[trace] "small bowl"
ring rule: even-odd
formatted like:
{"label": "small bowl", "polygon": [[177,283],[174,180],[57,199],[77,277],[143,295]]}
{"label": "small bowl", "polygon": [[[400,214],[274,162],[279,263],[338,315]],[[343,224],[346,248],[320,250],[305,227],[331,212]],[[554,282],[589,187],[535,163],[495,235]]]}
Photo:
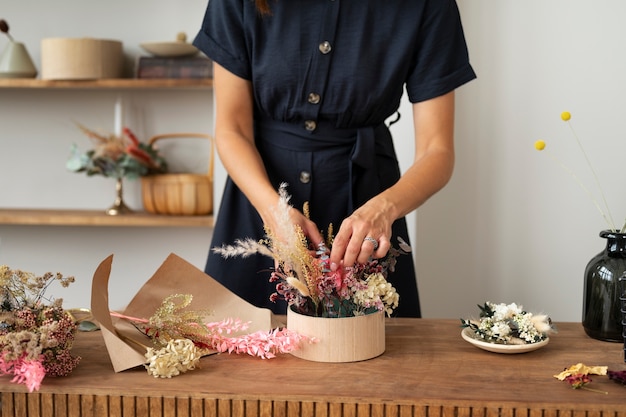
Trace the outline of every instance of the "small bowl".
{"label": "small bowl", "polygon": [[484,340],[480,339],[472,329],[467,327],[462,330],[461,335],[464,340],[481,349],[491,352],[509,354],[515,354],[533,351],[545,346],[549,343],[549,337],[539,342],[522,344],[520,345],[512,345],[491,343]]}
{"label": "small bowl", "polygon": [[196,55],[199,51],[196,47],[189,43],[180,41],[172,41],[170,42],[151,42],[141,43],[140,45],[144,50],[153,55],[159,57],[180,57]]}

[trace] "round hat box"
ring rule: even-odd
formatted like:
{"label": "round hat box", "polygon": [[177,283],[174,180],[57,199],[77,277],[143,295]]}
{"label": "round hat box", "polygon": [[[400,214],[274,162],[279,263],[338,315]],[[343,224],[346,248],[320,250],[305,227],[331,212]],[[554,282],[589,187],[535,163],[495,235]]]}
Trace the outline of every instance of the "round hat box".
{"label": "round hat box", "polygon": [[313,339],[312,343],[303,343],[299,348],[290,353],[294,356],[308,361],[323,362],[353,362],[371,359],[385,353],[385,314],[382,310],[370,314],[350,317],[328,318],[307,316],[296,312],[290,306],[287,310],[287,328],[309,338]]}

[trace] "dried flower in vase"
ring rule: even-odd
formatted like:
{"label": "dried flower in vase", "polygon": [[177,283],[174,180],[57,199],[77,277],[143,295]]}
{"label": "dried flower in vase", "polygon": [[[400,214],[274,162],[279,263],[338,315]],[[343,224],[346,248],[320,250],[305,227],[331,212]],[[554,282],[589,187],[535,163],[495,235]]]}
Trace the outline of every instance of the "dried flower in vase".
{"label": "dried flower in vase", "polygon": [[[266,240],[260,241],[249,239],[238,240],[232,245],[226,245],[212,250],[224,257],[247,256],[257,253],[273,258],[277,266],[272,273],[270,281],[276,283],[276,291],[271,298],[272,302],[282,298],[298,313],[311,316],[326,317],[349,317],[367,314],[377,311],[384,311],[390,316],[399,303],[399,296],[394,288],[387,280],[388,274],[394,271],[397,256],[409,254],[411,248],[399,237],[400,248],[392,247],[384,260],[372,259],[367,263],[331,270],[329,253],[332,242],[331,232],[326,240],[330,243],[311,249],[303,232],[300,227],[291,223],[289,218],[290,198],[286,190],[287,184],[281,184],[279,191],[279,203],[274,213],[279,230],[272,231],[266,228]],[[328,229],[332,232],[332,224]]]}
{"label": "dried flower in vase", "polygon": [[601,205],[590,190],[579,178],[572,170],[557,158],[549,153],[546,149],[547,145],[544,140],[539,140],[535,141],[535,149],[546,153],[572,177],[581,188],[588,196],[604,220],[611,231],[622,233],[626,232],[626,219],[619,230],[618,229],[612,215],[605,195],[598,177],[582,144],[571,123],[571,113],[564,110],[561,114],[561,120],[567,123],[576,141],[577,146],[585,158],[588,168],[592,176],[601,200]]}
{"label": "dried flower in vase", "polygon": [[167,172],[167,164],[155,145],[142,143],[129,128],[125,127],[121,136],[99,134],[79,124],[80,129],[94,142],[94,148],[82,154],[76,145],[71,146],[71,154],[65,166],[72,172],[85,172],[88,176],[99,175],[118,179],[122,178],[135,179],[142,176]]}

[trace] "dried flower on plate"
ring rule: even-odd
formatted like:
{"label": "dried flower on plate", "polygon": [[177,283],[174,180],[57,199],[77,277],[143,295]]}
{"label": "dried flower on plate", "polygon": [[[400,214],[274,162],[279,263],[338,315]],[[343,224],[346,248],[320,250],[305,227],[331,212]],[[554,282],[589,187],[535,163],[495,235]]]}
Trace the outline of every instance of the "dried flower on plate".
{"label": "dried flower on plate", "polygon": [[462,327],[469,327],[482,339],[486,342],[504,344],[526,344],[539,342],[546,339],[550,333],[556,332],[549,316],[543,314],[537,315],[525,311],[522,306],[515,303],[507,304],[503,303],[497,304],[491,302],[487,302],[482,306],[478,305],[481,311],[479,320],[475,320],[461,319]]}

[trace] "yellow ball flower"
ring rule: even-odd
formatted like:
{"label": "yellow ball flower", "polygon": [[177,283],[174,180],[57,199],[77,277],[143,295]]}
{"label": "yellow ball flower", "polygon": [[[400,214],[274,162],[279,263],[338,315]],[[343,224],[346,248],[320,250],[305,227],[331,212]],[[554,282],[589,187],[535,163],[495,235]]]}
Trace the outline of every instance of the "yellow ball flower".
{"label": "yellow ball flower", "polygon": [[535,143],[535,149],[539,151],[541,151],[545,149],[546,145],[545,141],[541,140],[537,140]]}
{"label": "yellow ball flower", "polygon": [[561,113],[561,119],[564,121],[569,121],[571,118],[571,113],[566,111],[565,111]]}

